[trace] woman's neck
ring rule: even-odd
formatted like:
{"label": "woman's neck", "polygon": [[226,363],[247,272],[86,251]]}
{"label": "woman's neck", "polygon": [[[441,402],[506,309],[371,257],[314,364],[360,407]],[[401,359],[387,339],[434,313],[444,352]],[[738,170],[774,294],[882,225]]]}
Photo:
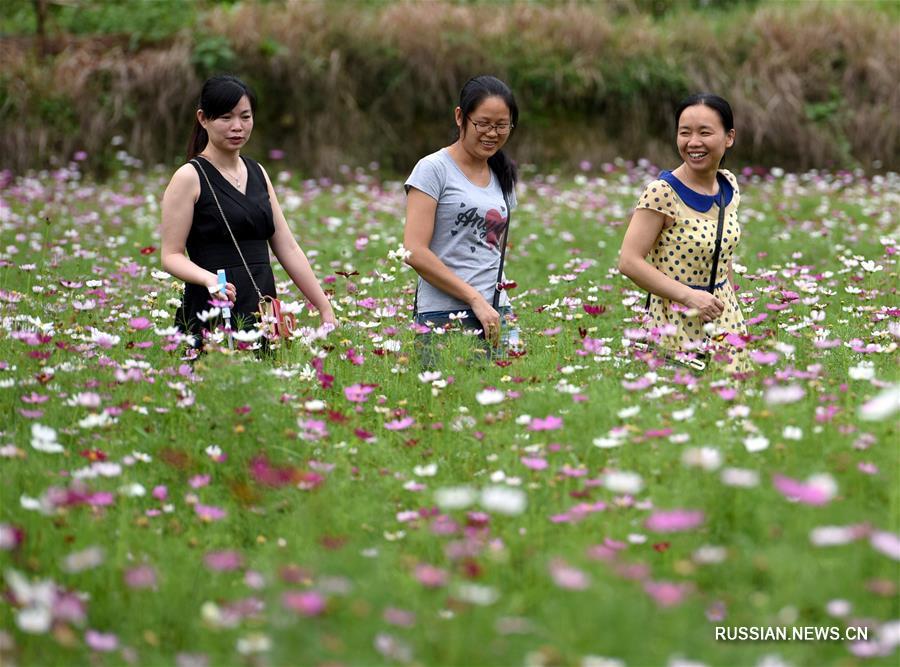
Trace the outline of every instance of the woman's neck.
{"label": "woman's neck", "polygon": [[683,163],[672,172],[679,180],[693,190],[702,194],[713,195],[717,194],[719,188],[717,178],[718,169],[707,172],[703,172],[699,173],[690,169]]}
{"label": "woman's neck", "polygon": [[465,171],[477,174],[482,174],[489,168],[487,161],[478,158],[468,153],[462,145],[460,140],[448,147],[451,156],[458,165]]}
{"label": "woman's neck", "polygon": [[209,144],[199,154],[209,159],[215,166],[236,170],[240,167],[240,151],[222,151]]}

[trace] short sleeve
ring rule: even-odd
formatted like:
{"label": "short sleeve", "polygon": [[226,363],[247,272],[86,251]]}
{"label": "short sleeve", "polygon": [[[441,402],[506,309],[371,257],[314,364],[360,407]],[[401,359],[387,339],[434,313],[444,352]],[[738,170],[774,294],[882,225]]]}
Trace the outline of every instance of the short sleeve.
{"label": "short sleeve", "polygon": [[648,185],[640,197],[635,209],[647,209],[662,213],[673,220],[677,218],[676,211],[676,196],[670,185],[662,180],[655,180]]}
{"label": "short sleeve", "polygon": [[427,157],[420,160],[416,165],[405,183],[405,189],[408,195],[410,187],[418,189],[439,202],[443,191],[446,178],[445,172],[439,164],[434,160]]}
{"label": "short sleeve", "polygon": [[731,186],[733,190],[733,195],[732,202],[736,207],[740,202],[740,191],[736,176],[728,170],[723,169],[719,172],[724,176]]}

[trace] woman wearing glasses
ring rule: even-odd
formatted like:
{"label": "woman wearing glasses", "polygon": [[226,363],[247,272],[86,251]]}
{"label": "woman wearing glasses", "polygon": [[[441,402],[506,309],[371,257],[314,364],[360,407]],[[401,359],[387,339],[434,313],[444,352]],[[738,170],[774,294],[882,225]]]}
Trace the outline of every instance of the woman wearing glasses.
{"label": "woman wearing glasses", "polygon": [[[649,327],[672,333],[664,338],[661,345],[673,351],[702,353],[711,348],[711,339],[723,342],[727,334],[746,334],[746,328],[733,286],[732,257],[740,239],[741,229],[737,217],[740,195],[735,175],[719,167],[726,152],[734,143],[735,133],[732,109],[725,99],[705,92],[682,100],[676,112],[676,147],[683,162],[674,171],[664,171],[648,185],[639,200],[623,241],[619,264],[619,270],[648,292]],[[748,371],[747,359],[736,348],[724,347],[718,360],[727,361],[729,371]]]}
{"label": "woman wearing glasses", "polygon": [[[516,205],[515,188],[517,173],[515,165],[502,151],[518,119],[518,109],[514,96],[506,84],[493,76],[479,76],[469,80],[462,88],[455,116],[457,139],[453,144],[423,158],[418,162],[405,184],[408,195],[404,245],[409,254],[406,261],[419,275],[415,303],[415,322],[422,327],[444,327],[454,321],[468,329],[481,331],[489,354],[499,346],[501,329],[512,317],[509,298],[500,286],[505,280],[500,271],[510,209]],[[432,365],[430,339],[425,344],[423,363]]]}

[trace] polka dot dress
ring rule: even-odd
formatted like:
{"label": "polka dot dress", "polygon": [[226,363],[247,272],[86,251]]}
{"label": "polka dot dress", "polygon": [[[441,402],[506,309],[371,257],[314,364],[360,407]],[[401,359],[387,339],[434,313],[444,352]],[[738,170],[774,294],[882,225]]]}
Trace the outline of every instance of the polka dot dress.
{"label": "polka dot dress", "polygon": [[[691,208],[666,180],[655,180],[649,184],[639,199],[636,209],[647,209],[663,213],[672,223],[661,231],[647,258],[651,265],[675,280],[693,287],[708,287],[715,245],[719,208],[715,202],[704,212]],[[720,170],[733,189],[733,197],[726,207],[714,295],[725,304],[723,314],[714,322],[716,339],[727,333],[746,334],[746,326],[734,291],[728,280],[728,269],[741,236],[741,229],[737,218],[740,196],[736,179],[728,170]],[[687,316],[681,304],[651,294],[649,312],[652,321],[648,325],[654,328],[670,324],[675,326],[675,334],[664,339],[669,347],[684,351],[696,350],[708,342],[700,316]],[[738,350],[724,343],[731,358],[727,368],[730,372],[750,370],[746,356]],[[688,190],[682,184],[682,189],[693,195],[692,200],[710,197]]]}

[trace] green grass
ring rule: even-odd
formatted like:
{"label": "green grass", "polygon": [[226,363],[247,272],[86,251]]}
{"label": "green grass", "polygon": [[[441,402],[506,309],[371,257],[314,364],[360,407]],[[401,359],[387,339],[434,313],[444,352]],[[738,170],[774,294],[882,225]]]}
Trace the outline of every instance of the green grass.
{"label": "green grass", "polygon": [[[512,294],[528,352],[505,366],[467,363],[469,340],[451,337],[440,388],[421,381],[408,324],[413,274],[387,254],[401,243],[404,203],[400,183],[359,171],[339,185],[286,177],[277,188],[293,229],[333,295],[343,325],[325,341],[278,351],[276,361],[212,351],[189,369],[153,329],[171,326],[178,284],[158,273],[157,245],[158,200],[168,174],[130,172],[107,184],[83,182],[73,173],[33,175],[3,186],[0,361],[1,447],[0,523],[23,530],[23,544],[0,554],[6,587],[13,571],[84,595],[85,618],[36,635],[19,630],[14,596],[0,598],[3,664],[174,664],[178,653],[204,654],[211,665],[294,664],[589,665],[588,656],[606,656],[633,665],[670,664],[680,657],[710,665],[757,665],[768,655],[794,665],[893,664],[897,652],[866,661],[853,655],[845,642],[717,642],[706,611],[723,603],[727,626],[840,626],[865,621],[875,628],[898,617],[897,561],[871,547],[868,536],[841,546],[816,547],[809,538],[814,527],[864,525],[863,532],[898,531],[897,421],[860,421],[858,408],[882,390],[871,381],[848,377],[864,361],[872,361],[876,382],[897,382],[896,217],[897,177],[819,174],[747,176],[743,188],[740,295],[757,297],[744,316],[770,315],[752,328],[754,349],[779,350],[778,362],[735,384],[714,368],[691,386],[678,383],[673,369],[658,368],[648,391],[627,391],[622,384],[646,375],[648,367],[628,356],[620,341],[638,291],[613,268],[629,210],[650,174],[622,165],[572,178],[528,173],[513,218],[508,275],[520,285]],[[88,490],[113,492],[110,506],[55,508],[44,514],[22,508],[20,498],[72,486],[71,473],[91,465],[79,452],[97,448],[122,465],[119,475],[83,480]],[[512,516],[474,506],[442,512],[459,526],[451,536],[437,532],[435,491],[458,486],[518,488],[528,496],[525,511]],[[789,502],[772,486],[773,473],[803,480],[820,472],[834,478],[838,495],[821,507]],[[275,465],[323,477],[316,489],[266,487],[251,476],[249,462],[263,454]],[[655,533],[644,525],[654,508],[703,510],[703,525],[685,532]],[[305,618],[281,605],[285,591],[316,591],[327,601],[323,613]],[[629,498],[596,482],[608,471],[632,471],[643,477],[643,489]],[[646,582],[683,584],[688,592],[679,603],[664,608],[643,590]],[[764,391],[771,383],[800,385],[806,396],[791,405],[767,405]],[[34,422],[56,429],[63,453],[43,453],[30,446]],[[253,597],[259,610],[229,623],[210,621],[211,611]],[[93,546],[104,549],[102,563],[80,572],[66,571],[64,558]],[[243,563],[236,571],[213,572],[203,564],[207,552],[238,551]],[[563,589],[550,573],[562,561],[588,577],[585,590]],[[709,471],[682,463],[685,449],[717,449],[722,465]],[[122,577],[143,562],[157,573],[154,589],[131,589]],[[84,644],[87,629],[117,635],[117,649],[100,656]],[[32,346],[12,333],[36,328],[27,316],[54,325],[50,341]],[[740,489],[720,481],[726,467],[756,471],[759,485]],[[447,585],[427,589],[414,575],[423,563],[446,570]],[[602,502],[607,506],[569,524],[550,521],[576,505]],[[581,356],[581,326],[589,337],[608,339],[610,354]],[[271,647],[254,657],[239,655],[238,642],[256,635],[267,637]],[[329,436],[314,441],[301,439],[299,421],[324,420]],[[819,302],[769,311],[782,289]],[[228,511],[221,521],[202,522],[190,506],[194,500]],[[342,392],[357,382],[379,385],[358,408]],[[316,352],[335,383],[326,390],[306,368]],[[560,430],[531,431],[522,417],[562,417]],[[622,446],[605,450],[592,443],[616,427],[626,428]],[[509,392],[499,405],[480,405],[474,397],[488,386]],[[770,440],[768,450],[750,454],[742,442],[754,429]],[[721,563],[700,563],[694,553],[705,544],[724,548]],[[117,422],[85,429],[78,421],[106,409]],[[622,545],[611,561],[590,557],[606,538]],[[384,620],[390,607],[415,614],[411,628]],[[99,394],[98,409],[67,404],[79,391]],[[121,337],[108,349],[90,341],[93,328]],[[845,619],[829,616],[826,606],[845,599],[853,608]],[[125,381],[115,373],[144,362],[144,380]],[[407,414],[416,420],[408,430],[390,431],[383,425]],[[357,302],[369,298],[397,313],[380,317]],[[821,337],[843,341],[832,350],[814,347],[816,326]],[[846,344],[856,338],[883,351],[860,354]],[[468,585],[478,585],[491,604],[473,604]],[[148,330],[128,329],[130,317],[151,318]],[[203,450],[218,445],[228,458],[216,463]],[[854,255],[883,266],[873,273],[852,261]],[[608,307],[600,317],[586,315],[585,302]],[[523,457],[546,459],[544,470],[526,468]],[[785,425],[802,429],[800,441],[783,437]],[[139,483],[146,495],[128,497],[121,489]],[[437,464],[434,476],[417,476],[415,467]],[[361,366],[346,360],[350,347],[365,356]],[[424,517],[404,523],[397,514],[420,510]],[[713,391],[726,385],[737,389],[731,401]],[[400,349],[377,354],[386,340],[399,341]],[[150,495],[161,484],[169,490],[165,502]],[[807,371],[811,377],[784,378],[790,368]],[[208,486],[190,487],[197,475],[209,475]],[[34,393],[48,398],[38,405],[22,401]],[[85,311],[72,306],[88,298],[97,303]],[[325,411],[309,412],[310,401],[324,401]],[[875,475],[858,469],[864,462],[878,467]],[[195,399],[178,408],[185,391]]]}

